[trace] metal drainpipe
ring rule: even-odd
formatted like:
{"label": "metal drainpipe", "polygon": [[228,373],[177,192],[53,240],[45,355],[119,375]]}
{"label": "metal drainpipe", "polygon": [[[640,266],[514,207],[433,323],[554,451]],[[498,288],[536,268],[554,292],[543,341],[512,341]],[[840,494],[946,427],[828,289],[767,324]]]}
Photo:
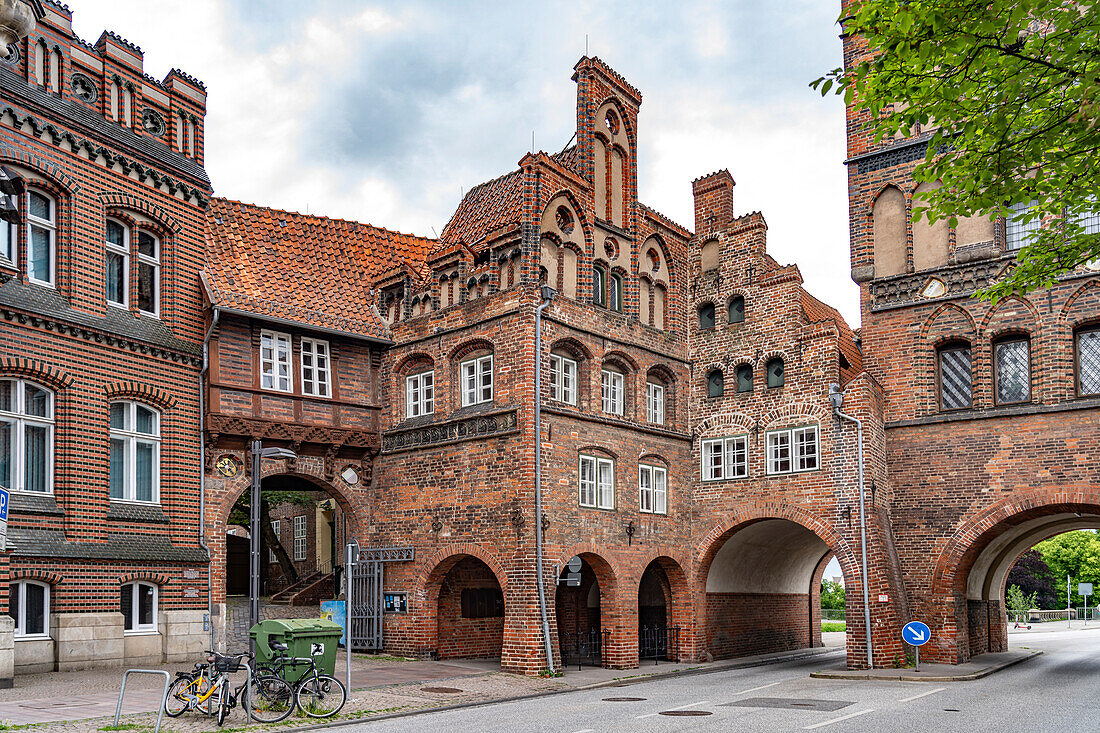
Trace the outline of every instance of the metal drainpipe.
{"label": "metal drainpipe", "polygon": [[860,518],[862,564],[862,584],[868,668],[873,669],[873,655],[872,632],[870,619],[869,592],[865,508],[863,433],[863,424],[861,420],[845,413],[837,406],[834,410],[837,417],[845,419],[856,424],[857,428],[858,476]]}
{"label": "metal drainpipe", "polygon": [[214,633],[212,591],[212,557],[206,541],[205,530],[205,428],[205,381],[209,366],[208,359],[208,345],[213,332],[219,321],[220,313],[219,308],[213,308],[212,322],[204,337],[202,356],[202,368],[200,374],[199,394],[200,402],[200,423],[199,428],[200,436],[200,524],[199,543],[201,548],[207,553],[208,559],[207,579],[208,593],[208,620],[210,649],[214,650]]}
{"label": "metal drainpipe", "polygon": [[[547,613],[543,574],[543,549],[541,471],[541,367],[542,341],[541,336],[542,314],[552,301],[547,297],[536,309],[535,360],[535,381],[534,385],[535,397],[534,423],[535,433],[535,463],[536,559],[537,566],[535,576],[537,585],[542,628],[548,669],[551,674],[555,672]],[[539,290],[545,297],[545,290]]]}

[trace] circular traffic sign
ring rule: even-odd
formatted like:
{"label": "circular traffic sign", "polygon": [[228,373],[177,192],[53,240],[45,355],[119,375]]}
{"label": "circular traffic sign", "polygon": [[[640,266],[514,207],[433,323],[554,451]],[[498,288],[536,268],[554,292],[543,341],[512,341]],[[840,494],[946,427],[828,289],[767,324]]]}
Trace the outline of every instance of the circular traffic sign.
{"label": "circular traffic sign", "polygon": [[924,623],[917,621],[910,621],[902,628],[902,637],[905,642],[913,646],[921,646],[929,642],[931,636],[929,627]]}
{"label": "circular traffic sign", "polygon": [[570,572],[575,573],[580,572],[582,567],[582,559],[578,556],[573,556],[568,562],[566,566]]}

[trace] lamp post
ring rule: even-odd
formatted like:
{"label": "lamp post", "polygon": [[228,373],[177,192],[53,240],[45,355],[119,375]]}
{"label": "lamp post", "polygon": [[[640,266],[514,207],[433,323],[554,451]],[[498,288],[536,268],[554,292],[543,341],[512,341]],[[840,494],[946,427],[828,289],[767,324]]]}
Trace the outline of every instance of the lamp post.
{"label": "lamp post", "polygon": [[[263,458],[295,459],[298,455],[289,449],[274,447],[263,448],[261,440],[253,440],[251,444],[251,482],[250,505],[250,628],[259,622],[260,574],[260,555],[261,551],[260,532],[261,472],[261,462]],[[254,645],[250,636],[249,650],[254,653]]]}
{"label": "lamp post", "polygon": [[44,16],[45,11],[40,0],[0,0],[0,57],[8,58],[10,54],[9,47],[16,44],[31,33],[34,29],[38,20]]}

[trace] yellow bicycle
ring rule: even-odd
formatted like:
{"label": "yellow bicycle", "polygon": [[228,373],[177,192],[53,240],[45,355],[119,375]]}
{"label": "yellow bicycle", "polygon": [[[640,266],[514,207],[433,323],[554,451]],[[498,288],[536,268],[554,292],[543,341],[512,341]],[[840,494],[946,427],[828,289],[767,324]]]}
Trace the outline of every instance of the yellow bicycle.
{"label": "yellow bicycle", "polygon": [[253,677],[251,686],[246,691],[244,683],[232,689],[228,675],[243,668],[243,660],[246,654],[224,655],[208,651],[207,662],[196,664],[191,671],[179,672],[169,688],[164,701],[164,712],[171,717],[178,717],[189,710],[193,710],[216,717],[219,727],[223,724],[229,713],[240,700],[248,704],[252,718],[260,722],[277,722],[288,717],[294,708],[294,691],[284,680]]}

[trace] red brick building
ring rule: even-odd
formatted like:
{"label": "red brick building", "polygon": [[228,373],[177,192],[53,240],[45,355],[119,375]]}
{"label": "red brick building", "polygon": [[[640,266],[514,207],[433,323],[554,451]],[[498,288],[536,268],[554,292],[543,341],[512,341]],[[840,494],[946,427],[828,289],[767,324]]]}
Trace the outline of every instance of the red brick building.
{"label": "red brick building", "polygon": [[[17,199],[22,225],[0,227],[0,483],[11,491],[8,545],[0,587],[14,622],[15,671],[67,670],[95,664],[156,662],[187,658],[208,643],[204,624],[207,566],[199,522],[199,425],[203,330],[199,274],[203,265],[203,220],[211,185],[203,168],[203,123],[206,93],[202,83],[175,69],[160,82],[144,74],[142,49],[107,31],[92,46],[74,35],[70,10],[49,0],[36,29],[0,67],[0,162],[23,177],[28,191]],[[0,667],[0,678],[11,678],[11,669]]]}

